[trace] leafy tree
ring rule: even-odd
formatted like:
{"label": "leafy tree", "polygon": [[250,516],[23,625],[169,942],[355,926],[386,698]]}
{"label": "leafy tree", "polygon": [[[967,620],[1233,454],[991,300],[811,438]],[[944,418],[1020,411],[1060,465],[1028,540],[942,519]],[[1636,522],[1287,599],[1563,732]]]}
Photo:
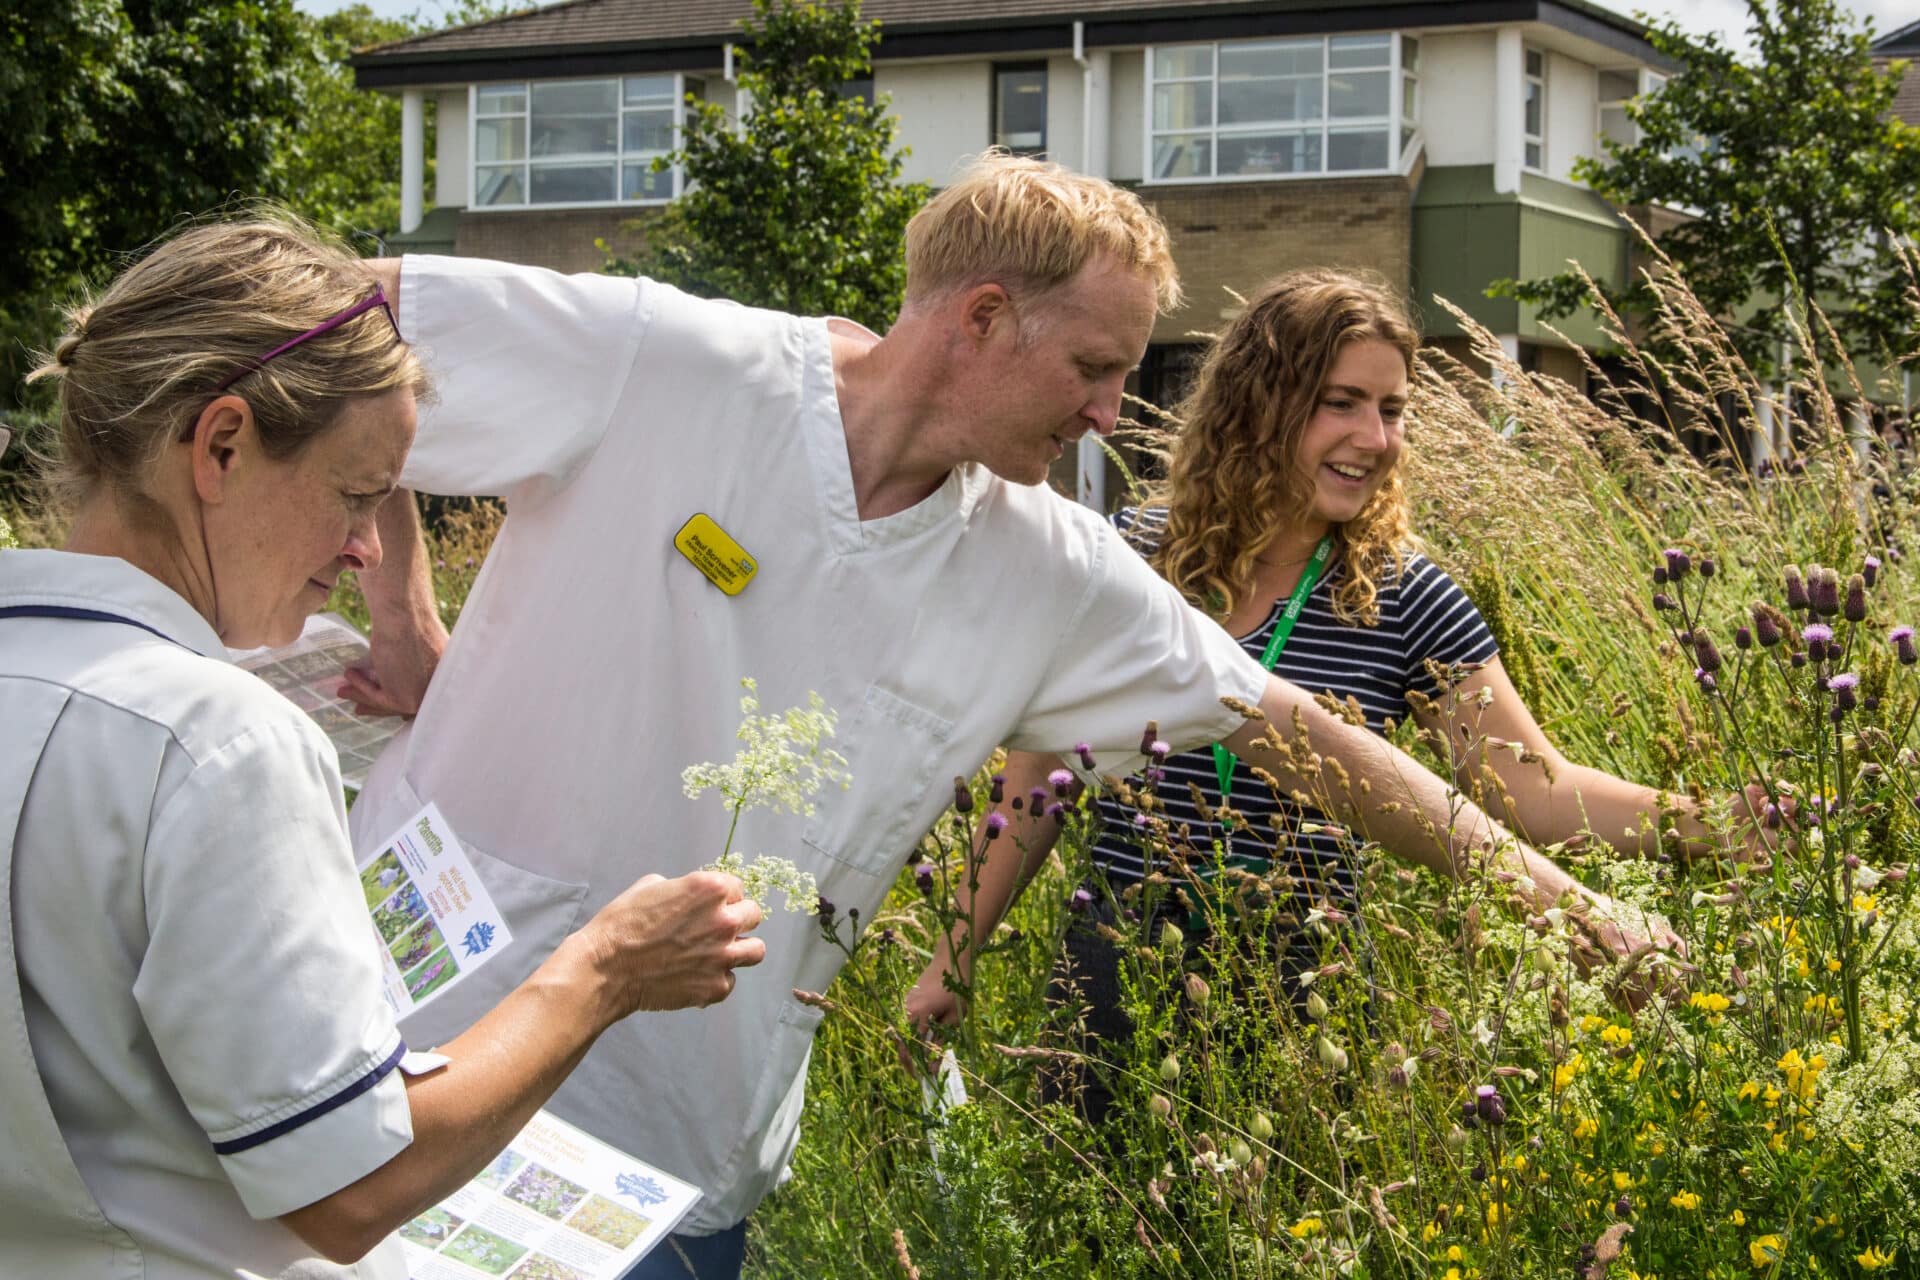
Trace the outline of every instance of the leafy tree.
{"label": "leafy tree", "polygon": [[647,250],[639,261],[610,260],[609,271],[647,274],[706,296],[719,296],[805,314],[841,314],[880,329],[893,319],[904,284],[903,238],[906,223],[928,195],[925,185],[899,182],[904,152],[894,150],[895,126],[883,104],[842,95],[847,82],[870,75],[879,23],[861,21],[858,0],[832,5],[799,0],[755,0],[755,18],[743,23],[752,47],[735,51],[739,85],[751,102],[738,129],[719,105],[690,100],[680,149],[661,164],[681,163],[691,188],[646,226]]}
{"label": "leafy tree", "polygon": [[[1778,302],[1813,297],[1830,319],[1847,354],[1880,357],[1907,350],[1911,311],[1900,302],[1907,280],[1892,240],[1920,230],[1920,130],[1893,117],[1890,110],[1905,64],[1876,70],[1870,53],[1871,23],[1855,24],[1834,0],[1745,0],[1757,61],[1743,62],[1714,35],[1690,36],[1672,19],[1648,31],[1648,42],[1680,67],[1664,88],[1627,106],[1642,135],[1635,146],[1607,143],[1607,157],[1577,161],[1574,174],[1619,207],[1664,206],[1698,212],[1660,237],[1658,246],[1680,265],[1697,297],[1719,316],[1737,319],[1731,334],[1744,357],[1763,375],[1778,373],[1790,315]],[[1588,302],[1584,282],[1570,274],[1494,286],[1540,306],[1546,318],[1568,315]],[[1608,298],[1625,312],[1645,315],[1653,302],[1642,281]],[[1830,359],[1826,334],[1815,332],[1816,354]]]}

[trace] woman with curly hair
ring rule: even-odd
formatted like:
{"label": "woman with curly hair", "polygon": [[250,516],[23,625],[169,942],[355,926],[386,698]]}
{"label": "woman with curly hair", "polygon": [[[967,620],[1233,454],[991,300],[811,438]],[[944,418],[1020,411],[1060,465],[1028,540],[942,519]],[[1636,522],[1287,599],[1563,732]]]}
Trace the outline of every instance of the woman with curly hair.
{"label": "woman with curly hair", "polygon": [[[1156,569],[1281,677],[1356,708],[1376,733],[1408,717],[1445,737],[1462,706],[1473,705],[1474,732],[1520,748],[1487,753],[1511,826],[1534,844],[1568,840],[1589,829],[1625,855],[1647,852],[1648,817],[1679,808],[1677,823],[1691,844],[1714,847],[1695,806],[1562,758],[1523,703],[1500,663],[1496,642],[1470,600],[1444,571],[1412,548],[1401,469],[1409,382],[1418,336],[1401,302],[1384,285],[1348,271],[1310,270],[1284,274],[1261,289],[1213,346],[1182,409],[1167,472],[1146,505],[1118,512],[1114,523]],[[1222,748],[1168,756],[1150,767],[1155,812],[1179,843],[1261,871],[1277,859],[1294,883],[1291,913],[1302,920],[1314,907],[1348,907],[1356,900],[1358,871],[1350,841],[1328,815],[1281,797]],[[1012,752],[1005,771],[1003,817],[1019,838],[978,845],[983,862],[970,902],[974,935],[985,938],[1051,847],[1059,823],[1017,808],[1064,765],[1057,757]],[[1116,897],[1152,873],[1132,808],[1102,792],[1092,859]],[[915,1024],[953,1019],[959,1003],[944,974],[971,971],[970,939],[943,939],[906,1002]],[[1087,929],[1075,929],[1065,958],[1083,979],[1091,1029],[1100,1030],[1115,1000],[1112,952]],[[1455,751],[1456,781],[1466,790],[1481,785],[1479,757]],[[1294,932],[1282,964],[1317,964],[1315,943]]]}

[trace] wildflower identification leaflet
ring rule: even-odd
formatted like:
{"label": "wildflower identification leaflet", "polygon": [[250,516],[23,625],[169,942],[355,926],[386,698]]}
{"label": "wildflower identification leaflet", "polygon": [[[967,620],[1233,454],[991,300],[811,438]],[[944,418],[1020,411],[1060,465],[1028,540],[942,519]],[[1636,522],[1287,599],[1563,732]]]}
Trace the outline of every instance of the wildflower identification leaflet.
{"label": "wildflower identification leaflet", "polygon": [[528,1280],[614,1280],[661,1241],[701,1197],[699,1189],[629,1157],[542,1110],[480,1175],[452,1196],[400,1229],[410,1280],[474,1280],[505,1275]]}
{"label": "wildflower identification leaflet", "polygon": [[370,653],[368,641],[353,625],[334,613],[309,616],[300,637],[285,647],[229,651],[234,663],[260,677],[311,717],[323,730],[336,749],[343,783],[358,790],[383,746],[406,721],[398,716],[362,717],[335,693],[348,667],[365,662]]}
{"label": "wildflower identification leaflet", "polygon": [[360,880],[381,956],[386,997],[398,1017],[405,1018],[491,959],[513,939],[506,923],[473,869],[471,862],[436,806],[429,804],[397,831],[360,868]]}

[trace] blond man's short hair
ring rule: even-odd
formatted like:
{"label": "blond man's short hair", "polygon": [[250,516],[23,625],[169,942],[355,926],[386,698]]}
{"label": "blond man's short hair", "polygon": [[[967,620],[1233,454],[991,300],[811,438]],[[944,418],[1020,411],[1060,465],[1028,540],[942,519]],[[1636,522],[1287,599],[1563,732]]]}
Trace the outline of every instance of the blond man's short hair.
{"label": "blond man's short hair", "polygon": [[1162,311],[1179,305],[1181,292],[1165,226],[1132,192],[1052,163],[1013,155],[997,149],[984,153],[911,219],[906,232],[907,304],[922,302],[987,282],[1029,299],[1047,294],[1071,281],[1090,261],[1103,256],[1152,280]]}

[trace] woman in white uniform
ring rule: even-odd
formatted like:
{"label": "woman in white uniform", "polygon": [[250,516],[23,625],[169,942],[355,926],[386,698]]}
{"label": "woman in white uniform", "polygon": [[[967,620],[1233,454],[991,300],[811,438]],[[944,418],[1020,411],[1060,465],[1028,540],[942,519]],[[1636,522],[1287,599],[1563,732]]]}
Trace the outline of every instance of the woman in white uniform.
{"label": "woman in white uniform", "polygon": [[377,516],[408,451],[422,374],[373,278],[349,255],[294,224],[270,219],[190,229],[127,270],[72,325],[39,375],[61,381],[57,481],[74,506],[65,549],[0,552],[0,1221],[0,1276],[404,1276],[392,1230],[463,1184],[508,1142],[606,1027],[638,1009],[710,1004],[732,991],[734,967],[759,962],[758,912],[730,876],[644,878],[588,921],[520,987],[432,1059],[408,1052],[380,992],[378,961],[350,851],[334,752],[318,729],[287,700],[225,661],[226,648],[289,642],[343,572],[378,565]]}

